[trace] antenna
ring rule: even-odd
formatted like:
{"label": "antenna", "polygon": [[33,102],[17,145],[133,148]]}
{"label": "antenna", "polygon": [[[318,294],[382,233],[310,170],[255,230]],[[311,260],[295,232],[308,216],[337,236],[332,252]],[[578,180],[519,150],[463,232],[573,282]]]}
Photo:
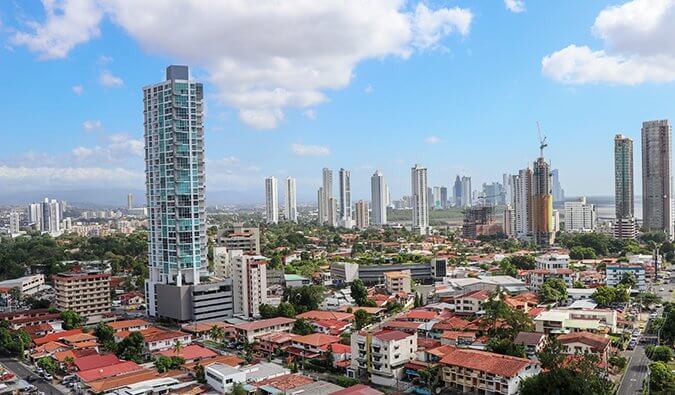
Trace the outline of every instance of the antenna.
{"label": "antenna", "polygon": [[545,136],[544,135],[542,139],[542,134],[540,125],[539,121],[536,122],[537,126],[538,135],[540,146],[540,157],[544,158],[543,150],[544,152],[544,148],[548,146],[547,142],[547,137]]}

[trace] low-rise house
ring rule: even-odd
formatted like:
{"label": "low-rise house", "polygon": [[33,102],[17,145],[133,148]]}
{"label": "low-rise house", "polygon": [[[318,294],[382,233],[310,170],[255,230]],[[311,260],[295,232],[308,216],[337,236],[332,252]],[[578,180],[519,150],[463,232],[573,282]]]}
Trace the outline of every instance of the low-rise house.
{"label": "low-rise house", "polygon": [[606,363],[608,359],[611,341],[608,337],[587,332],[579,332],[575,333],[564,334],[557,337],[557,339],[563,346],[566,354],[574,355],[575,354],[594,354],[600,357],[601,361]]}
{"label": "low-rise house", "polygon": [[367,374],[372,383],[385,386],[395,386],[403,376],[404,365],[415,359],[417,348],[417,334],[411,334],[399,331],[384,330],[373,334],[365,332],[354,333],[351,338],[351,351],[352,355],[351,364],[347,374],[353,377]]}
{"label": "low-rise house", "polygon": [[295,334],[287,332],[278,332],[259,336],[256,338],[256,342],[253,346],[255,350],[263,353],[269,355],[275,354],[277,352],[286,352],[288,348],[292,346],[292,340],[300,336]]}
{"label": "low-rise house", "polygon": [[219,393],[227,393],[235,383],[257,383],[267,379],[278,377],[289,374],[290,370],[279,365],[271,363],[263,363],[236,368],[224,364],[217,363],[205,367],[205,376],[207,383]]}
{"label": "low-rise house", "polygon": [[577,301],[581,301],[592,300],[592,296],[596,289],[590,288],[567,288],[567,294],[568,296],[565,302],[566,305],[570,305]]}
{"label": "low-rise house", "polygon": [[454,297],[455,313],[463,315],[472,315],[478,313],[481,309],[482,304],[489,300],[490,296],[490,293],[484,290],[479,290],[475,291],[471,291],[467,293]]}
{"label": "low-rise house", "polygon": [[145,303],[145,298],[143,293],[138,291],[132,291],[130,292],[124,293],[118,296],[117,299],[122,305],[127,306],[139,305]]}
{"label": "low-rise house", "polygon": [[302,319],[310,321],[327,320],[345,321],[350,322],[354,320],[354,314],[345,312],[334,311],[318,310],[311,310],[297,315],[296,315],[295,319]]}
{"label": "low-rise house", "polygon": [[609,309],[576,309],[560,308],[558,309],[544,310],[534,318],[535,331],[550,334],[558,334],[584,331],[597,333],[598,332],[604,332],[615,333],[618,328],[617,311]]}
{"label": "low-rise house", "polygon": [[574,283],[578,278],[578,273],[571,269],[534,269],[526,272],[527,283],[532,289],[537,290],[541,287],[548,278],[557,278],[563,280],[568,288],[572,288]]}
{"label": "low-rise house", "polygon": [[[184,346],[191,344],[192,340],[192,336],[189,334],[184,332],[172,330],[165,330],[152,326],[144,330],[138,331],[144,338],[144,347],[147,352],[151,353],[169,349],[173,347],[177,344]],[[121,331],[114,334],[115,342],[119,342],[134,332],[125,331]]]}
{"label": "low-rise house", "polygon": [[125,331],[133,332],[131,331],[139,331],[147,329],[150,327],[150,323],[144,320],[138,319],[133,319],[129,320],[125,320],[111,322],[107,324],[116,332]]}
{"label": "low-rise house", "polygon": [[296,319],[292,319],[283,317],[277,317],[275,318],[258,320],[256,321],[243,323],[234,325],[237,336],[238,339],[242,340],[246,339],[249,343],[253,343],[258,336],[276,332],[290,331]]}
{"label": "low-rise house", "polygon": [[224,339],[212,339],[212,330],[214,326],[222,329],[225,339],[230,339],[236,337],[236,332],[234,328],[234,325],[223,322],[213,322],[211,323],[196,323],[184,324],[180,327],[182,331],[189,333],[193,336],[193,339],[217,341],[220,341]]}
{"label": "low-rise house", "polygon": [[315,332],[338,336],[343,333],[348,333],[352,327],[352,323],[347,321],[329,320],[317,320],[311,322]]}
{"label": "low-rise house", "polygon": [[164,350],[157,353],[159,355],[170,357],[179,357],[183,359],[186,363],[190,363],[212,358],[217,356],[217,353],[205,347],[195,344],[191,344],[183,348],[182,346],[180,349],[171,348],[173,349]]}
{"label": "low-rise house", "polygon": [[528,359],[508,356],[482,351],[458,348],[450,352],[439,361],[442,367],[442,379],[446,387],[462,392],[493,393],[509,395],[518,393],[520,384],[525,379],[539,374],[541,370],[537,363]]}
{"label": "low-rise house", "polygon": [[338,336],[334,336],[318,333],[313,333],[308,335],[296,337],[292,339],[291,347],[287,349],[289,354],[298,356],[304,358],[316,358],[321,356],[330,351],[329,347],[333,344],[337,343],[341,340]]}
{"label": "low-rise house", "polygon": [[378,390],[364,384],[358,384],[353,386],[331,393],[331,395],[383,395],[384,393]]}
{"label": "low-rise house", "polygon": [[441,337],[441,344],[454,346],[461,347],[468,347],[476,341],[477,337],[477,332],[451,331],[444,331]]}
{"label": "low-rise house", "polygon": [[532,358],[536,356],[537,353],[541,352],[547,343],[547,337],[544,333],[532,332],[519,332],[514,340],[514,344],[519,344],[524,346],[525,352],[528,358]]}
{"label": "low-rise house", "polygon": [[48,309],[32,309],[34,310],[16,311],[14,312],[0,313],[0,321],[7,321],[9,329],[16,330],[28,326],[34,325],[49,324],[57,331],[61,330],[62,321],[58,312],[52,312]]}
{"label": "low-rise house", "polygon": [[143,367],[131,361],[120,361],[119,363],[77,372],[76,374],[82,382],[87,383],[137,371],[143,370]]}

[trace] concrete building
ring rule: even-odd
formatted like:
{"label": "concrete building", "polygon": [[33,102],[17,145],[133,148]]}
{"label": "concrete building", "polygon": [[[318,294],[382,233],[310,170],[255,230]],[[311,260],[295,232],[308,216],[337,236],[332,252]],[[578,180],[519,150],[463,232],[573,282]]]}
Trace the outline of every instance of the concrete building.
{"label": "concrete building", "polygon": [[448,268],[448,257],[444,256],[439,256],[432,258],[431,262],[432,274],[435,279],[441,279],[447,276]]}
{"label": "concrete building", "polygon": [[551,172],[551,185],[553,200],[555,202],[565,202],[565,194],[564,190],[561,186],[559,178],[559,170],[554,168]]}
{"label": "concrete building", "polygon": [[266,212],[266,217],[267,223],[275,224],[278,223],[278,206],[279,208],[278,199],[278,183],[276,178],[272,176],[265,179]]}
{"label": "concrete building", "polygon": [[453,195],[453,204],[456,208],[461,206],[462,192],[462,185],[460,175],[457,175],[453,185],[452,191]]}
{"label": "concrete building", "polygon": [[637,233],[637,225],[634,215],[634,175],[633,152],[633,140],[618,133],[614,138],[615,184],[615,213],[616,219],[614,225],[614,236],[618,238],[631,239],[635,238]]}
{"label": "concrete building", "polygon": [[[178,320],[176,305],[182,306],[189,305],[186,301],[169,299],[171,295],[175,297],[188,297],[190,291],[181,287],[199,284],[201,275],[207,268],[207,249],[205,187],[204,136],[203,123],[203,87],[201,83],[190,80],[188,66],[173,66],[166,68],[166,80],[143,88],[144,127],[149,239],[149,277],[146,283],[147,314],[151,316]],[[169,298],[162,300],[157,297],[159,285]]]}
{"label": "concrete building", "polygon": [[231,269],[229,257],[229,252],[226,247],[218,246],[214,246],[213,249],[213,255],[214,263],[213,267],[214,273],[217,277],[223,278],[231,276]]}
{"label": "concrete building", "polygon": [[287,177],[285,180],[285,217],[287,221],[298,222],[297,201],[297,195],[296,182],[295,178]]}
{"label": "concrete building", "polygon": [[17,278],[0,281],[0,288],[18,288],[21,292],[22,295],[31,295],[35,293],[45,286],[45,280],[43,274],[33,275],[25,276]]}
{"label": "concrete building", "polygon": [[424,283],[429,283],[433,277],[430,263],[421,263],[417,264],[411,263],[406,263],[404,264],[388,264],[366,265],[360,265],[358,268],[358,276],[364,283],[371,284],[383,284],[384,282],[385,272],[392,271],[410,270],[412,279]]}
{"label": "concrete building", "polygon": [[392,271],[384,273],[385,281],[385,288],[389,294],[396,294],[402,292],[407,294],[411,292],[411,275],[410,270],[403,270],[399,271]]}
{"label": "concrete building", "polygon": [[442,209],[446,209],[448,206],[448,188],[443,186],[441,188],[440,186],[441,203],[441,207]]}
{"label": "concrete building", "polygon": [[535,332],[550,334],[561,334],[565,333],[587,331],[595,333],[605,331],[615,334],[618,329],[617,312],[611,309],[587,309],[581,310],[565,308],[555,308],[542,312],[534,318]]}
{"label": "concrete building", "polygon": [[511,205],[512,204],[507,204],[504,209],[503,216],[503,231],[505,235],[509,238],[516,236],[515,223],[515,211]]}
{"label": "concrete building", "polygon": [[672,128],[669,120],[645,121],[642,127],[642,190],[643,212],[643,226],[646,231],[662,231],[672,238],[673,234],[672,195]]}
{"label": "concrete building", "polygon": [[238,316],[249,317],[260,317],[259,305],[267,303],[267,281],[266,266],[268,262],[267,258],[260,256],[245,255],[238,251],[232,251],[230,255],[230,261],[234,290],[234,314]]}
{"label": "concrete building", "polygon": [[385,225],[387,222],[387,190],[384,177],[378,169],[371,178],[371,197],[372,221],[373,225]]}
{"label": "concrete building", "polygon": [[536,257],[535,260],[536,268],[539,269],[551,270],[556,269],[568,269],[570,259],[569,255],[563,254],[552,253],[548,254],[544,254]]}
{"label": "concrete building", "polygon": [[378,385],[396,387],[398,381],[403,378],[403,371],[406,364],[416,359],[417,345],[417,335],[394,330],[384,330],[373,334],[365,332],[353,333],[351,337],[351,364],[347,374],[353,377],[358,377],[368,375],[371,383]]}
{"label": "concrete building", "polygon": [[635,265],[629,264],[627,265],[606,265],[606,285],[611,286],[615,286],[619,285],[626,275],[632,275],[636,281],[636,288],[641,291],[647,290],[646,275],[646,271],[642,265]]}
{"label": "concrete building", "polygon": [[427,182],[427,169],[416,164],[411,170],[411,181],[412,203],[412,227],[414,231],[420,234],[427,234],[429,225],[429,216]]}
{"label": "concrete building", "polygon": [[351,189],[350,179],[351,177],[351,172],[343,168],[339,169],[339,217],[338,224],[343,227],[350,228],[353,226],[352,221],[352,212]]}
{"label": "concrete building", "polygon": [[461,193],[462,191],[461,200],[461,207],[468,207],[472,206],[472,190],[471,177],[467,176],[463,176],[461,179]]}
{"label": "concrete building", "polygon": [[361,230],[365,229],[369,227],[369,218],[368,203],[362,200],[358,200],[355,205],[355,211],[356,227]]}
{"label": "concrete building", "polygon": [[290,374],[290,370],[280,365],[272,363],[262,363],[235,368],[222,363],[214,363],[206,367],[204,371],[205,378],[208,385],[221,394],[229,393],[235,383],[246,384],[248,383],[253,384],[257,382]]}
{"label": "concrete building", "polygon": [[41,203],[30,203],[28,209],[28,221],[30,225],[35,225],[36,230],[41,230],[42,220],[42,207]]}
{"label": "concrete building", "polygon": [[339,222],[338,203],[336,198],[332,197],[328,198],[327,213],[327,218],[326,225],[333,227],[337,227],[340,223]]}
{"label": "concrete building", "polygon": [[133,194],[129,193],[127,195],[127,210],[131,210],[133,207]]}
{"label": "concrete building", "polygon": [[333,171],[327,168],[323,168],[322,173],[322,186],[320,190],[320,204],[319,211],[321,215],[319,223],[321,224],[325,224],[329,222],[329,212],[331,208],[331,204],[330,200],[333,196]]}
{"label": "concrete building", "polygon": [[260,232],[258,227],[244,227],[241,223],[235,225],[220,232],[217,238],[217,242],[218,246],[226,247],[229,251],[240,250],[249,255],[260,255]]}
{"label": "concrete building", "polygon": [[549,246],[553,244],[555,240],[555,235],[553,227],[553,198],[551,192],[550,167],[542,155],[534,162],[532,176],[532,231],[534,243],[541,246]]}
{"label": "concrete building", "polygon": [[296,319],[294,319],[283,317],[275,317],[275,318],[255,320],[255,321],[236,324],[233,327],[236,333],[236,337],[241,341],[247,340],[250,343],[254,343],[257,337],[267,335],[273,333],[290,332]]}
{"label": "concrete building", "polygon": [[61,234],[61,223],[63,210],[61,208],[60,204],[57,200],[45,198],[43,202],[31,204],[29,207],[29,219],[31,223],[35,223],[40,231],[44,233],[48,233],[54,236],[57,236]]}
{"label": "concrete building", "polygon": [[532,236],[532,198],[531,200],[533,176],[531,168],[527,168],[519,171],[519,175],[514,175],[512,179],[513,191],[513,204],[515,223],[514,221],[515,236],[521,240],[531,240]]}
{"label": "concrete building", "polygon": [[571,232],[593,232],[596,227],[597,217],[594,205],[587,202],[585,197],[581,197],[574,201],[568,201],[564,203],[564,214],[565,230]]}
{"label": "concrete building", "polygon": [[441,209],[442,207],[441,188],[440,186],[436,186],[432,188],[431,203],[431,205],[433,209]]}
{"label": "concrete building", "polygon": [[334,284],[341,284],[350,283],[358,277],[359,266],[357,263],[345,262],[332,262],[330,265],[330,271],[332,280]]}
{"label": "concrete building", "polygon": [[62,311],[67,310],[71,310],[79,314],[83,319],[87,325],[95,324],[102,321],[108,321],[114,319],[111,315],[111,302],[110,285],[111,275],[103,273],[71,272],[66,273],[61,273],[52,277],[56,296],[56,308]]}
{"label": "concrete building", "polygon": [[20,214],[16,212],[11,212],[9,215],[9,228],[10,234],[14,235],[19,233],[20,231]]}

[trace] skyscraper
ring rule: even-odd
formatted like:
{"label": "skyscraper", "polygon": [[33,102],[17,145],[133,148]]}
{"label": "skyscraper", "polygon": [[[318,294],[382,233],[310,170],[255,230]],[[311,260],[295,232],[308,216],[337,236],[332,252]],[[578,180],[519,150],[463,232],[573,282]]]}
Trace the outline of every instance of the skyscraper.
{"label": "skyscraper", "polygon": [[133,195],[130,193],[128,193],[127,196],[127,209],[130,210],[133,208]]}
{"label": "skyscraper", "polygon": [[58,200],[45,198],[40,207],[40,230],[53,235],[57,235],[61,233],[61,215],[62,211]]}
{"label": "skyscraper", "polygon": [[532,184],[532,171],[529,167],[519,171],[518,175],[512,176],[513,196],[514,224],[513,226],[516,237],[521,240],[530,240],[532,236]]}
{"label": "skyscraper", "polygon": [[646,231],[663,231],[672,238],[673,235],[672,196],[671,178],[672,174],[672,128],[669,120],[645,121],[642,127],[642,173],[643,225]]}
{"label": "skyscraper", "polygon": [[360,200],[356,202],[355,207],[356,227],[361,230],[368,228],[369,224],[368,205],[367,201]]}
{"label": "skyscraper", "polygon": [[375,225],[383,225],[387,223],[387,209],[386,202],[387,198],[386,196],[387,190],[384,177],[378,169],[371,178],[371,197],[372,223]]}
{"label": "skyscraper", "polygon": [[462,196],[462,184],[461,179],[459,175],[457,175],[454,183],[453,190],[453,202],[454,206],[461,206]]}
{"label": "skyscraper", "polygon": [[472,192],[471,177],[463,176],[461,179],[461,207],[468,207],[472,206]]}
{"label": "skyscraper", "polygon": [[287,177],[285,181],[285,216],[287,221],[296,222],[298,221],[296,192],[296,182],[295,178]]}
{"label": "skyscraper", "polygon": [[188,66],[169,66],[166,71],[166,80],[143,88],[144,108],[144,127],[149,250],[149,277],[146,283],[146,299],[147,311],[150,316],[181,321],[203,321],[223,318],[231,314],[232,283],[230,279],[217,283],[200,283],[201,275],[207,273],[207,236],[206,231],[203,108],[203,88],[202,84],[189,79]]}
{"label": "skyscraper", "polygon": [[350,171],[341,168],[339,171],[339,224],[350,229],[352,226],[351,188],[350,183]]}
{"label": "skyscraper", "polygon": [[559,173],[558,169],[553,169],[551,172],[551,184],[553,200],[555,202],[563,202],[565,199],[565,195],[564,190],[561,186],[559,178]]}
{"label": "skyscraper", "polygon": [[416,164],[411,170],[412,212],[412,225],[413,229],[421,234],[427,234],[428,230],[428,204],[427,169]]}
{"label": "skyscraper", "polygon": [[634,216],[634,184],[633,151],[633,140],[618,133],[614,138],[615,170],[615,206],[616,220],[614,226],[614,236],[620,238],[636,238],[636,222]]}
{"label": "skyscraper", "polygon": [[42,203],[30,203],[28,210],[28,219],[30,224],[35,224],[37,230],[41,230],[42,222]]}
{"label": "skyscraper", "polygon": [[555,234],[553,230],[553,198],[551,192],[551,186],[550,169],[549,165],[542,156],[535,161],[533,166],[532,199],[532,231],[534,242],[538,245],[542,245],[547,246],[553,244],[555,238]]}
{"label": "skyscraper", "polygon": [[328,222],[328,216],[330,209],[330,200],[333,196],[332,190],[333,190],[333,171],[327,168],[323,168],[322,173],[322,202],[323,206],[321,211],[323,214],[320,223],[324,224]]}
{"label": "skyscraper", "polygon": [[432,188],[432,193],[433,199],[432,207],[435,209],[442,209],[441,188],[437,186]]}
{"label": "skyscraper", "polygon": [[319,187],[318,191],[317,192],[318,213],[317,217],[317,221],[320,225],[325,223],[324,219],[326,215],[326,210],[325,206],[324,197],[323,187]]}
{"label": "skyscraper", "polygon": [[277,179],[273,176],[265,179],[266,210],[267,222],[274,224],[278,223],[278,186]]}
{"label": "skyscraper", "polygon": [[11,212],[9,215],[9,228],[10,234],[18,234],[20,231],[20,216],[18,212]]}
{"label": "skyscraper", "polygon": [[445,209],[448,205],[448,188],[443,186],[443,187],[440,188],[441,200],[441,208]]}

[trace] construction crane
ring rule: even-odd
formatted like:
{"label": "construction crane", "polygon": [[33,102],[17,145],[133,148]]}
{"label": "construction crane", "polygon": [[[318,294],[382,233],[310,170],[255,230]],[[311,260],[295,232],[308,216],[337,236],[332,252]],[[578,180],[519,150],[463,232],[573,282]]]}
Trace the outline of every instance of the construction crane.
{"label": "construction crane", "polygon": [[538,135],[540,146],[540,157],[544,158],[544,148],[548,146],[547,142],[547,137],[545,136],[542,137],[542,135],[539,121],[537,121],[537,127]]}

